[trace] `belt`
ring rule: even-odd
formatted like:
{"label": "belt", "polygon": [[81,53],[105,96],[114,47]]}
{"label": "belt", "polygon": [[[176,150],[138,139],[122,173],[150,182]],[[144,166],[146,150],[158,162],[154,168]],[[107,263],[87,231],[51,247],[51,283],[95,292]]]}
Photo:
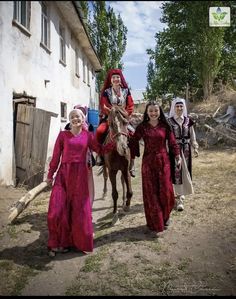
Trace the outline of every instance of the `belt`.
{"label": "belt", "polygon": [[190,139],[180,138],[177,139],[176,137],[176,140],[178,144],[186,144],[190,143]]}

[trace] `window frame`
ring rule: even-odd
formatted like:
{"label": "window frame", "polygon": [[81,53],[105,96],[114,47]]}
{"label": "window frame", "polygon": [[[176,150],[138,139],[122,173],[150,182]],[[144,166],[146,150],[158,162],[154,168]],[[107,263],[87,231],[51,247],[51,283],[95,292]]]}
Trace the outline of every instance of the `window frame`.
{"label": "window frame", "polygon": [[67,103],[63,102],[60,102],[60,108],[61,122],[67,122]]}
{"label": "window frame", "polygon": [[13,4],[13,19],[12,24],[16,26],[24,33],[29,36],[31,36],[30,30],[31,12],[31,1],[14,1]]}
{"label": "window frame", "polygon": [[61,23],[59,26],[59,52],[60,58],[59,60],[65,67],[66,63],[66,47],[65,34],[65,30],[64,25],[63,27]]}
{"label": "window frame", "polygon": [[79,51],[78,47],[75,51],[75,74],[79,79],[80,77],[80,72],[79,59],[80,55],[79,57]]}
{"label": "window frame", "polygon": [[[41,42],[40,44],[47,49],[50,50],[50,16],[49,5],[44,1],[42,1],[41,6]],[[47,8],[46,9],[46,11],[43,10],[43,7]],[[45,37],[45,33],[46,32],[46,39]],[[46,31],[45,31],[45,27],[46,27]]]}

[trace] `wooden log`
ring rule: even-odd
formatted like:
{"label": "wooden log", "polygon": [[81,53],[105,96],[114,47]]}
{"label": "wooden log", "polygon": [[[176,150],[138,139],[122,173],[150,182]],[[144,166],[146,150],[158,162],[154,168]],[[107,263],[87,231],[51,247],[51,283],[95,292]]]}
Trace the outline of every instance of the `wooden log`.
{"label": "wooden log", "polygon": [[225,134],[226,133],[221,132],[218,130],[217,130],[206,124],[204,124],[204,126],[214,132],[223,136],[236,142],[236,139],[230,136]]}
{"label": "wooden log", "polygon": [[15,205],[15,206],[11,212],[11,213],[8,218],[10,222],[10,223],[23,211],[34,198],[48,186],[47,182],[43,182],[41,183],[32,189],[28,192],[22,197],[20,199]]}
{"label": "wooden log", "polygon": [[221,104],[217,109],[212,116],[214,118],[218,112],[221,107]]}

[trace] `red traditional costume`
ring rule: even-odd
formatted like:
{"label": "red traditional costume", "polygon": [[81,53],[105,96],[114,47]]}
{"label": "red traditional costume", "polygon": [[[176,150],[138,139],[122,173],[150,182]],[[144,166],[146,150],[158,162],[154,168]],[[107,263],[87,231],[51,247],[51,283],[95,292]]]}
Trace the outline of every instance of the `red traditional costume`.
{"label": "red traditional costume", "polygon": [[168,140],[168,144],[175,156],[179,155],[179,148],[177,144],[173,133],[167,125],[160,122],[157,126],[154,127],[146,121],[137,126],[136,130],[132,139],[132,151],[138,152],[139,142],[141,138],[144,140],[144,148],[145,146],[142,162],[142,183],[143,193],[144,209],[148,228],[153,231],[160,232],[164,230],[165,225],[168,220],[175,203],[174,191],[171,179],[171,172],[169,156],[167,151],[166,142]]}
{"label": "red traditional costume", "polygon": [[88,148],[101,154],[112,149],[114,145],[110,144],[103,147],[97,142],[93,134],[83,129],[79,135],[73,135],[71,131],[61,131],[58,136],[55,144],[52,159],[49,166],[48,179],[51,180],[60,163],[52,190],[50,198],[48,214],[48,227],[49,231],[48,246],[49,249],[62,247],[63,248],[73,247],[79,250],[89,252],[93,251],[93,237],[92,214],[91,200],[89,195],[88,178],[87,153]]}
{"label": "red traditional costume", "polygon": [[[99,143],[103,143],[105,134],[106,133],[108,129],[107,116],[109,112],[110,111],[106,108],[111,108],[113,104],[119,105],[124,107],[128,114],[129,115],[131,115],[134,109],[134,104],[130,91],[126,82],[120,69],[111,69],[108,73],[103,88],[101,92],[100,101],[100,113],[101,121],[96,131],[96,137]],[[120,93],[118,95],[112,87],[111,82],[111,77],[114,75],[119,75],[121,80],[121,84]]]}

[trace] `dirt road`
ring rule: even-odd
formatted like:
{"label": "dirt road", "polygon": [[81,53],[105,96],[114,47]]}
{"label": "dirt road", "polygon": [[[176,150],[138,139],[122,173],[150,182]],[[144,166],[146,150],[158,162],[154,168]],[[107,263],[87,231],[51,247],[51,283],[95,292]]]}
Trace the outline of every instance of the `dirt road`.
{"label": "dirt road", "polygon": [[85,255],[75,252],[59,255],[52,259],[47,256],[47,231],[46,218],[49,192],[41,193],[18,218],[14,225],[6,225],[10,206],[26,193],[24,189],[4,188],[0,186],[0,211],[1,217],[0,248],[0,295],[143,295],[236,295],[236,224],[235,220],[236,194],[236,148],[223,148],[216,150],[205,150],[200,152],[200,156],[193,161],[193,173],[195,194],[186,198],[184,212],[173,211],[171,217],[171,225],[161,238],[155,239],[145,234],[145,219],[143,210],[140,171],[141,158],[136,160],[137,177],[131,180],[134,193],[132,200],[130,212],[119,214],[120,222],[114,227],[110,226],[111,206],[110,185],[107,199],[101,199],[103,179],[96,176],[97,169],[93,168],[96,186],[96,197],[93,209],[93,217],[95,224],[95,248],[93,254]]}

